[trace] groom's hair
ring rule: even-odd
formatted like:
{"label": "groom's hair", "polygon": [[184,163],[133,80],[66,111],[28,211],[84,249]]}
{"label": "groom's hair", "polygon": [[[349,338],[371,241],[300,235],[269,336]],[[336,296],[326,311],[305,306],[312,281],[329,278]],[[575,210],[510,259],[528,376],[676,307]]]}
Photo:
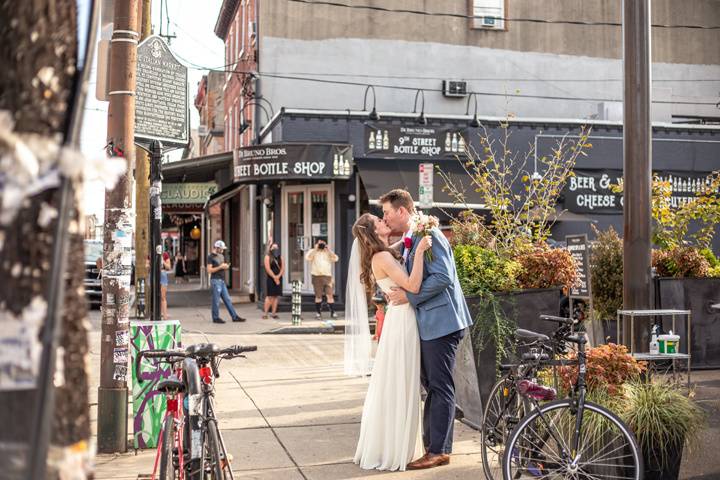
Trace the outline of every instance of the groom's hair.
{"label": "groom's hair", "polygon": [[409,192],[403,189],[394,189],[380,197],[379,201],[381,205],[385,203],[390,203],[394,209],[398,209],[400,207],[404,207],[411,214],[415,213],[414,202]]}

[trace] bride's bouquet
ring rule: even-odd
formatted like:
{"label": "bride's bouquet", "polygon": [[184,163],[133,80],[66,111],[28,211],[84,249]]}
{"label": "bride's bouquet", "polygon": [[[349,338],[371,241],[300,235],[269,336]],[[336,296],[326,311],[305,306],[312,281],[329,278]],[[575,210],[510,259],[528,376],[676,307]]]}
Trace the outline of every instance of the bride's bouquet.
{"label": "bride's bouquet", "polygon": [[[420,238],[431,234],[432,229],[439,227],[439,219],[434,216],[424,214],[420,211],[419,211],[411,217],[411,225],[413,234]],[[433,260],[432,253],[432,249],[425,250],[425,259],[429,262]]]}

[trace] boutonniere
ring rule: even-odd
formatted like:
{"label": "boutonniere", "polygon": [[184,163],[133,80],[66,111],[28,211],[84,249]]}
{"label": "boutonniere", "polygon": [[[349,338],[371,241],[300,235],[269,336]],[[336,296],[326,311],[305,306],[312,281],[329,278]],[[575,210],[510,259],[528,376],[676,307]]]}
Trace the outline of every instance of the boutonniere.
{"label": "boutonniere", "polygon": [[404,240],[404,246],[407,250],[411,249],[413,244],[412,239],[411,237],[404,237],[403,242]]}
{"label": "boutonniere", "polygon": [[[439,225],[439,221],[437,217],[424,214],[419,211],[411,217],[412,232],[419,237],[423,237],[431,234],[433,228],[437,228]],[[427,261],[432,261],[432,249],[425,250],[425,257]]]}

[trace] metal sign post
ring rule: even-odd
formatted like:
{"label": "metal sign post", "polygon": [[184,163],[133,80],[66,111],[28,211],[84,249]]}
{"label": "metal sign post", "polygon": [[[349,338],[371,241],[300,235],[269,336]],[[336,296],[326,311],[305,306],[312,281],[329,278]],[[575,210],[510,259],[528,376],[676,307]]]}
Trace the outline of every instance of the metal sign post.
{"label": "metal sign post", "polygon": [[151,283],[151,320],[161,320],[160,299],[160,281],[163,251],[163,247],[161,235],[162,221],[162,204],[161,200],[162,184],[161,164],[162,160],[162,142],[155,140],[150,145],[151,158],[150,163],[150,175],[151,179],[150,196],[151,217],[150,221]]}

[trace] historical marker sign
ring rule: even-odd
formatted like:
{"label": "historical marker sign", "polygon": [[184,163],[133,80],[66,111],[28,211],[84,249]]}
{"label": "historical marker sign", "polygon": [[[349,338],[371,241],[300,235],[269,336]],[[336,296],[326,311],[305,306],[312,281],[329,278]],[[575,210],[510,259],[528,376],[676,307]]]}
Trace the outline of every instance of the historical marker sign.
{"label": "historical marker sign", "polygon": [[578,273],[578,284],[570,289],[569,296],[576,298],[588,299],[591,297],[590,282],[590,276],[589,255],[587,239],[587,235],[583,234],[581,235],[570,235],[566,236],[567,248],[576,262]]}
{"label": "historical marker sign", "polygon": [[137,51],[137,67],[135,129],[136,143],[147,144],[152,140],[160,140],[167,146],[186,146],[189,140],[188,108],[188,77],[187,68],[176,59],[163,39],[157,36],[150,36],[139,44]]}

